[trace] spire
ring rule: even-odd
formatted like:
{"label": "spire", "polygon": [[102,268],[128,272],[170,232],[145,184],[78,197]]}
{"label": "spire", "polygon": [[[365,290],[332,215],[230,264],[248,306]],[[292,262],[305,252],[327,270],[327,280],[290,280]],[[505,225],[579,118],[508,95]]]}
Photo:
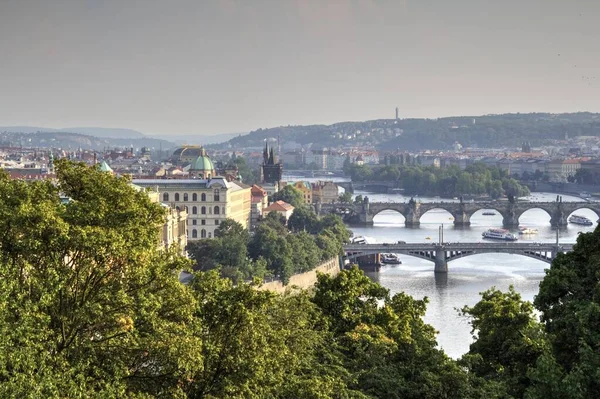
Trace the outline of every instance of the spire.
{"label": "spire", "polygon": [[263,152],[263,162],[265,165],[268,164],[269,157],[268,152],[268,146],[266,142],[265,143],[265,148]]}
{"label": "spire", "polygon": [[269,163],[270,165],[274,165],[275,163],[274,156],[274,152],[273,148],[271,148],[269,158]]}

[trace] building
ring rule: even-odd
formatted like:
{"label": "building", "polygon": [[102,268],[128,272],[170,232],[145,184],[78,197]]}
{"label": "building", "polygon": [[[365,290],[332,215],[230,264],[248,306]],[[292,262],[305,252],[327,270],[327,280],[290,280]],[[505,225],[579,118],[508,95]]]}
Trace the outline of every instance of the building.
{"label": "building", "polygon": [[306,204],[312,204],[313,202],[313,194],[311,185],[309,182],[301,181],[297,181],[292,184],[292,186],[302,193],[305,205]]}
{"label": "building", "polygon": [[205,150],[202,146],[186,145],[175,150],[169,159],[172,164],[180,166],[194,162],[197,158],[206,154]]}
{"label": "building", "polygon": [[339,193],[338,186],[334,183],[330,181],[319,181],[311,184],[312,192],[312,197],[313,203],[332,203],[337,201],[339,197]]}
{"label": "building", "polygon": [[193,178],[206,179],[210,179],[216,175],[215,168],[211,160],[207,155],[205,149],[201,148],[200,154],[190,165],[189,172],[189,176]]}
{"label": "building", "polygon": [[276,162],[273,147],[269,151],[268,145],[265,145],[265,148],[263,152],[263,162],[261,166],[261,183],[266,184],[278,185],[282,179],[283,171],[283,166],[280,162]]}
{"label": "building", "polygon": [[574,176],[576,172],[581,166],[581,159],[556,159],[549,162],[546,167],[546,171],[548,175],[551,182],[566,182],[569,176]]}
{"label": "building", "polygon": [[[161,227],[160,236],[160,248],[168,249],[175,245],[177,245],[181,254],[185,256],[187,243],[187,213],[185,208],[179,208],[165,204],[161,204],[164,208],[166,213],[165,222]],[[160,193],[157,191],[146,191],[151,201],[156,203],[160,201]],[[138,185],[133,184],[130,186],[139,191],[146,190],[146,189]]]}
{"label": "building", "polygon": [[187,211],[187,230],[188,242],[204,238],[212,238],[220,223],[227,218],[237,221],[245,228],[250,228],[251,206],[251,188],[236,181],[229,182],[222,176],[209,179],[136,179],[132,183],[142,187],[148,187],[159,192],[160,202]]}
{"label": "building", "polygon": [[259,186],[253,185],[251,188],[251,230],[255,227],[262,217],[263,213],[263,209],[267,208],[268,204],[268,194],[266,190]]}
{"label": "building", "polygon": [[286,221],[287,221],[294,211],[294,207],[292,205],[281,200],[278,200],[267,207],[263,209],[263,215],[267,215],[271,212],[277,212],[280,216],[284,217]]}

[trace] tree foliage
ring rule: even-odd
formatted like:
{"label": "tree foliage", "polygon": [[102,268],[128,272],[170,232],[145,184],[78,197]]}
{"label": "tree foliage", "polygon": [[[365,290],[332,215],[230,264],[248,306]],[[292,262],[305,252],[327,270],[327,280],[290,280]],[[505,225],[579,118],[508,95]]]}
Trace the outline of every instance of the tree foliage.
{"label": "tree foliage", "polygon": [[290,185],[286,185],[285,187],[272,195],[271,200],[273,202],[281,200],[295,207],[299,207],[303,206],[304,202],[304,198],[302,192]]}

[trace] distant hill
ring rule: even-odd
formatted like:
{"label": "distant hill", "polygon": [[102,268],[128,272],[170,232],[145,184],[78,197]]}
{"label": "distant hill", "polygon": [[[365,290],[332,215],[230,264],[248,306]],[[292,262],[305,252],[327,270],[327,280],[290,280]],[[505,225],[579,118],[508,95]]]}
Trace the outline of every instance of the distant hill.
{"label": "distant hill", "polygon": [[149,137],[153,137],[165,139],[172,141],[179,145],[189,144],[192,145],[206,145],[224,142],[238,136],[248,134],[246,133],[229,133],[209,135],[191,134],[180,134],[158,133],[148,134]]}
{"label": "distant hill", "polygon": [[28,132],[8,132],[4,131],[0,127],[0,145],[15,147],[52,148],[59,148],[67,150],[75,150],[79,148],[100,151],[107,149],[118,148],[126,148],[133,147],[137,149],[144,147],[150,148],[152,153],[158,153],[164,151],[168,152],[177,146],[174,142],[145,136],[139,137],[118,138],[106,137],[98,137],[77,133],[57,131],[57,132],[44,131]]}
{"label": "distant hill", "polygon": [[600,114],[594,113],[582,112],[561,114],[539,113],[449,117],[433,119],[386,119],[358,122],[344,122],[328,125],[286,126],[255,130],[246,135],[235,137],[217,147],[230,148],[245,148],[260,147],[264,145],[265,140],[280,140],[282,144],[293,142],[299,145],[316,144],[327,147],[374,147],[383,151],[400,150],[416,151],[427,149],[447,150],[452,148],[456,142],[465,147],[499,148],[520,146],[524,141],[528,141],[534,146],[546,144],[556,140],[562,140],[566,137],[589,136],[600,136]]}
{"label": "distant hill", "polygon": [[83,134],[100,138],[142,138],[146,136],[142,133],[131,129],[115,128],[85,127],[80,127],[64,128],[58,129],[41,127],[23,126],[0,126],[0,132],[19,133],[27,133],[48,132],[55,133],[59,132],[68,133],[74,133]]}

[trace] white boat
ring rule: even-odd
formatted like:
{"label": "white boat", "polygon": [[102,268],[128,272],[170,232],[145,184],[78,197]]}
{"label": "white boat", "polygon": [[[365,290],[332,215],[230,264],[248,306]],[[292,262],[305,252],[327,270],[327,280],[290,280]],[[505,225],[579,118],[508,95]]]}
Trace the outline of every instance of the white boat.
{"label": "white boat", "polygon": [[515,235],[503,229],[488,229],[488,230],[482,233],[482,237],[486,239],[492,239],[508,241],[517,241],[518,237]]}
{"label": "white boat", "polygon": [[367,242],[365,238],[366,237],[361,236],[357,236],[357,237],[352,238],[352,244],[366,244]]}
{"label": "white boat", "polygon": [[381,259],[382,263],[389,264],[402,264],[401,260],[399,258],[396,254],[386,253],[385,253],[381,255]]}
{"label": "white boat", "polygon": [[519,230],[519,234],[523,235],[530,234],[537,234],[538,232],[538,230],[534,228],[520,227]]}
{"label": "white boat", "polygon": [[581,225],[589,226],[594,225],[592,221],[586,217],[579,215],[574,215],[576,214],[569,216],[568,222],[571,223]]}

